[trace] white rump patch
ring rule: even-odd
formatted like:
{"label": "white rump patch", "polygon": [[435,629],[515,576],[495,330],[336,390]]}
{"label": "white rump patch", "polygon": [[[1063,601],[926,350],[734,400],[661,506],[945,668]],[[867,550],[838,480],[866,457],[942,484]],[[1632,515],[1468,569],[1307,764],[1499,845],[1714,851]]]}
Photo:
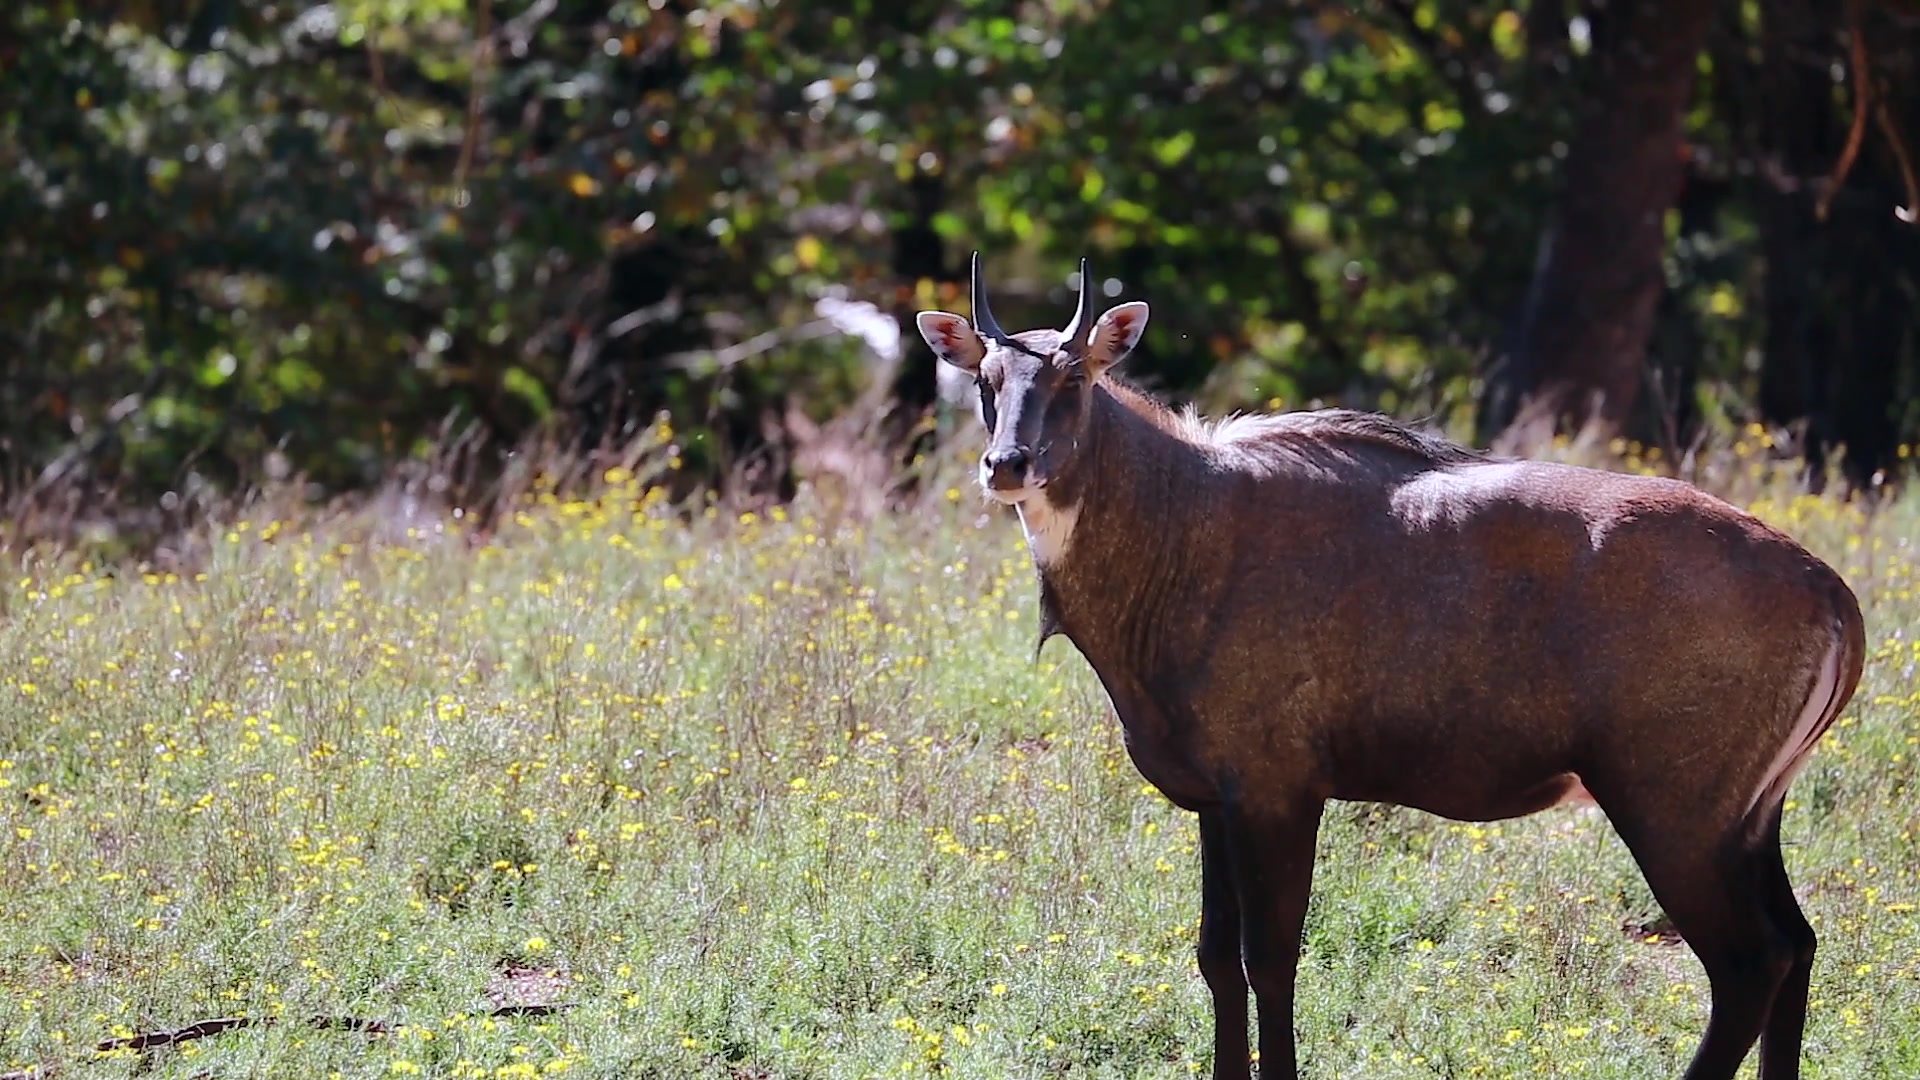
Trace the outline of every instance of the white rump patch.
{"label": "white rump patch", "polygon": [[1769,799],[1781,797],[1806,763],[1817,740],[1834,720],[1844,638],[1837,633],[1822,662],[1818,678],[1795,723],[1750,799],[1749,812]]}
{"label": "white rump patch", "polygon": [[1077,505],[1063,509],[1052,506],[1042,493],[1037,492],[1018,503],[1016,507],[1028,544],[1037,564],[1042,567],[1054,565],[1063,555],[1069,545],[1079,510]]}

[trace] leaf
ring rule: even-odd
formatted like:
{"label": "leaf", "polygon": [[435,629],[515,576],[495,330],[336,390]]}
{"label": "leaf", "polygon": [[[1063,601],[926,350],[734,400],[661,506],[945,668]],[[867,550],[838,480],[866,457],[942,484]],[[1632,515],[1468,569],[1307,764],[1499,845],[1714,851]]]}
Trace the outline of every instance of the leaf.
{"label": "leaf", "polygon": [[544,419],[552,412],[552,404],[541,382],[522,367],[512,366],[503,372],[501,380],[502,389],[525,402],[539,418]]}
{"label": "leaf", "polygon": [[1182,131],[1165,139],[1157,141],[1153,148],[1154,157],[1162,164],[1168,166],[1176,165],[1187,157],[1194,147],[1196,139],[1192,131]]}

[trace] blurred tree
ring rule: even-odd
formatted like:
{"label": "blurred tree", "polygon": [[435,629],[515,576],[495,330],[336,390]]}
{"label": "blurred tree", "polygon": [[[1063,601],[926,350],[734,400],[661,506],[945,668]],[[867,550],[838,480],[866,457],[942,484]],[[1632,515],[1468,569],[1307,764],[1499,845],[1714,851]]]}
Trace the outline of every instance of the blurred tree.
{"label": "blurred tree", "polygon": [[[1765,420],[1802,429],[1809,462],[1816,477],[1830,454],[1841,449],[1856,484],[1898,461],[1897,444],[1920,431],[1920,321],[1920,233],[1894,220],[1894,207],[1920,214],[1920,182],[1907,134],[1919,123],[1920,6],[1770,0],[1746,54],[1755,60],[1739,77],[1749,100],[1738,136],[1759,229],[1763,270],[1760,306],[1765,320],[1758,406]],[[1850,78],[1845,87],[1835,85],[1843,56]]]}
{"label": "blurred tree", "polygon": [[1568,150],[1562,189],[1540,244],[1540,263],[1520,312],[1512,351],[1491,372],[1480,420],[1483,434],[1505,433],[1531,443],[1561,427],[1596,422],[1610,435],[1624,429],[1636,406],[1658,305],[1665,291],[1661,262],[1667,243],[1666,214],[1678,204],[1688,152],[1683,125],[1693,94],[1697,63],[1714,15],[1714,0],[1618,0],[1594,10],[1593,52],[1577,107],[1579,123]]}

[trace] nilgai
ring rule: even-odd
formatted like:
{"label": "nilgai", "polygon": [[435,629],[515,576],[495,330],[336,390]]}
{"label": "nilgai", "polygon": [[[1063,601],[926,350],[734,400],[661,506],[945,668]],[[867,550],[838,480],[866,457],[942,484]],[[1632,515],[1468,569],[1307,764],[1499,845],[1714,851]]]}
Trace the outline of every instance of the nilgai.
{"label": "nilgai", "polygon": [[1094,318],[1091,277],[1082,261],[1078,307],[1066,328],[1005,333],[992,318],[975,253],[970,322],[949,312],[920,312],[917,325],[936,356],[975,378],[989,443],[978,464],[981,487],[1018,512],[1038,573],[1042,641],[1063,633],[1089,662],[1111,700],[1136,768],[1174,804],[1199,815],[1202,909],[1196,960],[1213,997],[1215,1078],[1250,1077],[1247,992],[1258,1002],[1261,1075],[1294,1078],[1294,974],[1323,806],[1328,798],[1401,804],[1460,821],[1509,819],[1573,800],[1597,802],[1630,850],[1659,903],[1705,967],[1711,990],[1710,1018],[1685,1080],[1730,1080],[1758,1039],[1764,1080],[1797,1078],[1815,935],[1798,907],[1779,848],[1785,791],[1858,685],[1864,658],[1863,623],[1855,596],[1837,572],[1772,527],[1682,482],[1486,455],[1376,415],[1336,409],[1209,421],[1168,409],[1111,373],[1142,337],[1148,305],[1126,302]]}

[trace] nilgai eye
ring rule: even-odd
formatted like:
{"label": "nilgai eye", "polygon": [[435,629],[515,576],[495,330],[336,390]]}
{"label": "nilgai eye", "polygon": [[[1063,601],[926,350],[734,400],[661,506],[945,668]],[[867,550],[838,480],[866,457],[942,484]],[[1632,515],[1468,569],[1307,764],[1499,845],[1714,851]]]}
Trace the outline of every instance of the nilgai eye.
{"label": "nilgai eye", "polygon": [[989,432],[994,431],[996,424],[996,416],[994,408],[992,388],[985,378],[980,378],[976,380],[979,397],[982,419]]}

